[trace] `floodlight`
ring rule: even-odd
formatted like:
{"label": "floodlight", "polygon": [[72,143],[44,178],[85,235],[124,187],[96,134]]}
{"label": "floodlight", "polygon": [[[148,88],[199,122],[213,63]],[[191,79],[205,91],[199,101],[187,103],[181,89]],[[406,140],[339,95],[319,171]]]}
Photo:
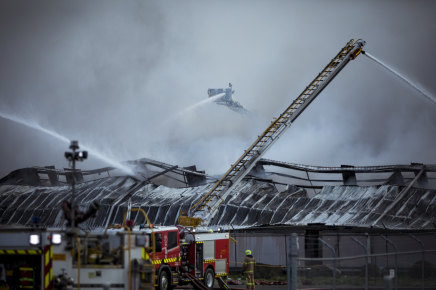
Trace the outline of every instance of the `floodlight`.
{"label": "floodlight", "polygon": [[88,152],[86,151],[79,151],[78,154],[78,158],[79,160],[86,159],[88,155]]}
{"label": "floodlight", "polygon": [[40,235],[36,234],[31,234],[29,237],[29,243],[32,245],[39,245],[41,241],[40,240]]}
{"label": "floodlight", "polygon": [[73,153],[71,152],[65,152],[65,158],[70,161],[73,160]]}
{"label": "floodlight", "polygon": [[88,157],[88,152],[86,151],[77,151],[79,148],[78,141],[71,141],[70,149],[72,149],[72,152],[65,152],[65,158],[69,161],[82,161]]}
{"label": "floodlight", "polygon": [[53,233],[51,237],[51,243],[56,245],[61,244],[62,240],[62,238],[61,234],[57,233]]}

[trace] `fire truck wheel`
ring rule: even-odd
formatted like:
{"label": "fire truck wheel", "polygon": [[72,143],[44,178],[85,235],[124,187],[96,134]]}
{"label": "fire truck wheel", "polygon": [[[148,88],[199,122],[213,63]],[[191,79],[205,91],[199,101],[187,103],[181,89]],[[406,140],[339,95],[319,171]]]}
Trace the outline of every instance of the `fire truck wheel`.
{"label": "fire truck wheel", "polygon": [[211,289],[213,288],[214,284],[215,275],[213,269],[209,268],[207,268],[204,277],[204,282],[205,286]]}
{"label": "fire truck wheel", "polygon": [[170,285],[170,281],[168,275],[168,273],[164,270],[162,270],[159,276],[159,290],[167,290],[171,289]]}

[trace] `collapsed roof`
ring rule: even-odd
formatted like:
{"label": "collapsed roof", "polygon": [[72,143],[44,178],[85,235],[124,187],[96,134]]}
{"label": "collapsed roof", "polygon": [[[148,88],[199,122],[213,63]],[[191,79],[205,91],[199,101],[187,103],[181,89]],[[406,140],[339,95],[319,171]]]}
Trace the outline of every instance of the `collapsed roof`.
{"label": "collapsed roof", "polygon": [[[292,176],[302,182],[303,178],[284,173],[262,172],[262,178],[252,176],[243,180],[215,213],[208,226],[219,226],[237,229],[267,226],[305,226],[313,224],[328,226],[343,226],[359,228],[382,228],[394,230],[411,230],[432,229],[436,228],[436,190],[421,185],[428,185],[429,174],[436,173],[436,166],[418,164],[395,166],[361,167],[319,167],[289,164],[263,159],[259,164],[297,170],[303,170],[307,172],[333,172],[342,174],[342,184],[327,185],[326,180],[322,180],[325,186],[312,185],[317,179],[307,179],[305,184],[297,186],[264,178],[278,173],[279,177]],[[202,185],[194,186],[171,187],[163,184],[152,183],[150,177],[157,178],[159,172],[149,170],[147,174],[143,170],[142,178],[123,176],[106,176],[76,184],[76,202],[84,212],[95,200],[101,205],[95,216],[79,225],[85,229],[105,228],[110,225],[123,223],[123,215],[129,207],[144,209],[153,224],[176,225],[180,210],[186,211],[212,187],[213,183],[205,181],[210,177],[203,172],[180,168],[148,159],[136,163],[156,166],[161,168],[161,177],[174,175],[176,168],[182,174],[204,177]],[[61,207],[62,202],[71,198],[71,186],[58,180],[56,186],[19,184],[25,180],[16,176],[26,176],[15,171],[0,181],[0,223],[8,225],[32,225],[36,215],[41,225],[53,227],[64,227],[66,223]],[[379,185],[356,185],[356,173],[388,172],[392,173]],[[145,218],[133,211],[130,218],[137,224],[145,223]],[[413,173],[412,177],[404,177],[405,172]],[[257,166],[255,174],[261,171]],[[381,179],[368,179],[369,182]],[[188,180],[181,177],[180,182]]]}

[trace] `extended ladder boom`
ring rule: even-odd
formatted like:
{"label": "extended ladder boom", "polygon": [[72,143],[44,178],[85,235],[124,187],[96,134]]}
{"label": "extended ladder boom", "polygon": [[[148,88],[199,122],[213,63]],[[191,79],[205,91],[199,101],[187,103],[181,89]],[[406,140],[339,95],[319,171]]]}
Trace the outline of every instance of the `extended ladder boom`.
{"label": "extended ladder boom", "polygon": [[279,117],[275,119],[270,125],[255,141],[231,167],[220,180],[216,182],[209,192],[190,208],[188,213],[192,218],[181,215],[179,222],[189,225],[195,225],[201,221],[208,223],[217,209],[225,200],[232,190],[250,171],[261,157],[315,98],[344,67],[349,61],[356,58],[360,53],[366,41],[361,40],[351,40],[346,45],[305,89]]}

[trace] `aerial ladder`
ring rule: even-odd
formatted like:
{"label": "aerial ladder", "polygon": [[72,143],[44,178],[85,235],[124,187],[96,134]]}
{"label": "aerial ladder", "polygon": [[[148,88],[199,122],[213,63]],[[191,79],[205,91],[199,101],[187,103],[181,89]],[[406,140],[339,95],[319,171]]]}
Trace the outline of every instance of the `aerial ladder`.
{"label": "aerial ladder", "polygon": [[179,223],[186,226],[197,226],[201,224],[208,224],[212,218],[214,213],[225,200],[235,187],[251,170],[263,155],[307,107],[348,63],[356,58],[361,52],[366,42],[360,39],[356,40],[352,39],[346,45],[317,76],[279,117],[274,119],[268,127],[229,169],[213,186],[206,194],[193,205],[189,209],[187,213],[180,212],[179,217]]}

